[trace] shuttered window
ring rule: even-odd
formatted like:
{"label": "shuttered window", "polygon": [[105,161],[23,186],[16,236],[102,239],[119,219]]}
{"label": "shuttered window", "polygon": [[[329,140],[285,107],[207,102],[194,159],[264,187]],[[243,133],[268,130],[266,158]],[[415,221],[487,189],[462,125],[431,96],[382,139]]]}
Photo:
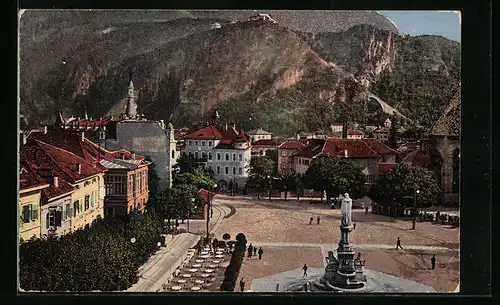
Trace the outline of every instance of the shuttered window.
{"label": "shuttered window", "polygon": [[38,205],[34,204],[32,204],[31,206],[30,204],[32,211],[31,216],[31,220],[37,220],[38,218]]}
{"label": "shuttered window", "polygon": [[31,205],[25,205],[24,207],[23,205],[22,218],[24,223],[26,223],[30,222],[31,217]]}
{"label": "shuttered window", "polygon": [[84,210],[87,211],[89,209],[90,205],[90,196],[88,195],[86,195],[84,199]]}

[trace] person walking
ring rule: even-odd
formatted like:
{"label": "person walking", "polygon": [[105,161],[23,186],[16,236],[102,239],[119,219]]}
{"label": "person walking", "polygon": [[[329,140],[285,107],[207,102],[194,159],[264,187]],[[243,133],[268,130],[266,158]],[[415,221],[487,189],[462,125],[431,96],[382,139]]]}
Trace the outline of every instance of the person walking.
{"label": "person walking", "polygon": [[310,224],[311,225],[313,221],[313,217],[310,217],[309,225]]}
{"label": "person walking", "polygon": [[253,251],[253,247],[251,243],[247,249],[248,251],[248,258],[251,258],[252,256]]}
{"label": "person walking", "polygon": [[253,247],[253,255],[256,256],[257,256],[257,247]]}
{"label": "person walking", "polygon": [[353,223],[353,228],[355,231],[356,227],[356,223]]}
{"label": "person walking", "polygon": [[320,218],[318,215],[317,220],[317,225],[321,224],[320,223]]}
{"label": "person walking", "polygon": [[245,283],[244,278],[241,278],[240,283],[239,281],[241,293],[242,292],[244,291]]}
{"label": "person walking", "polygon": [[304,266],[302,268],[303,272],[304,270],[303,276],[307,276],[307,272],[308,268],[306,264],[304,264]]}
{"label": "person walking", "polygon": [[368,214],[368,207],[365,207],[365,214]]}
{"label": "person walking", "polygon": [[399,249],[397,248],[403,249],[403,247],[401,245],[400,237],[397,237],[396,245],[396,249]]}
{"label": "person walking", "polygon": [[431,258],[431,264],[433,271],[435,268],[435,264],[436,258],[435,260],[435,256],[434,254]]}
{"label": "person walking", "polygon": [[261,246],[258,251],[259,259],[260,260],[261,260],[263,252],[263,250]]}

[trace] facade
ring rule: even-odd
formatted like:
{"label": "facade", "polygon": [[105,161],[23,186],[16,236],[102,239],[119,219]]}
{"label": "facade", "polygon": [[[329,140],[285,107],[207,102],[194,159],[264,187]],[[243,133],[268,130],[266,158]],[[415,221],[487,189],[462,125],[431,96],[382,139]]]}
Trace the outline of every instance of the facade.
{"label": "facade", "polygon": [[30,168],[45,180],[50,182],[50,186],[42,193],[42,206],[44,207],[43,228],[47,235],[62,234],[79,229],[91,224],[93,220],[103,216],[104,198],[104,174],[106,169],[99,164],[96,159],[92,158],[84,148],[84,141],[78,134],[71,132],[64,132],[58,128],[46,133],[42,132],[31,133],[26,143],[22,148],[20,157],[21,161],[26,161]]}
{"label": "facade", "polygon": [[31,171],[30,167],[26,163],[21,161],[19,183],[19,221],[18,219],[19,239],[28,240],[33,237],[40,237],[41,231],[40,211],[41,209],[41,191],[49,186],[49,184]]}
{"label": "facade", "polygon": [[226,189],[231,181],[237,183],[239,187],[243,187],[248,177],[247,169],[250,165],[251,151],[250,137],[241,129],[237,130],[233,127],[225,129],[221,129],[213,125],[210,125],[203,128],[190,132],[184,136],[185,145],[182,150],[182,155],[191,155],[200,162],[202,162],[206,168],[212,171],[219,187],[222,189]]}
{"label": "facade", "polygon": [[254,142],[252,142],[252,146],[251,151],[252,156],[265,156],[267,151],[271,150],[276,151],[278,148],[278,142],[275,140],[269,139],[265,139],[263,140],[258,140]]}
{"label": "facade", "polygon": [[293,157],[293,169],[295,173],[304,174],[317,156],[324,154],[348,159],[356,166],[362,170],[366,177],[368,183],[372,182],[376,176],[383,174],[394,167],[396,163],[397,152],[380,142],[374,139],[344,139],[328,138],[330,139],[314,142],[298,150]]}
{"label": "facade", "polygon": [[271,140],[272,138],[272,133],[271,133],[260,128],[252,130],[251,130],[246,133],[246,134],[250,136],[252,144],[252,146],[254,142],[261,140]]}
{"label": "facade", "polygon": [[383,143],[387,143],[388,142],[389,134],[389,128],[385,127],[379,127],[381,128],[377,128],[374,132],[373,130],[373,138]]}
{"label": "facade", "polygon": [[347,130],[347,139],[361,139],[365,137],[365,136],[361,131],[357,130]]}
{"label": "facade", "polygon": [[278,172],[281,173],[285,171],[292,170],[294,169],[294,156],[298,150],[307,146],[307,140],[287,140],[278,146]]}

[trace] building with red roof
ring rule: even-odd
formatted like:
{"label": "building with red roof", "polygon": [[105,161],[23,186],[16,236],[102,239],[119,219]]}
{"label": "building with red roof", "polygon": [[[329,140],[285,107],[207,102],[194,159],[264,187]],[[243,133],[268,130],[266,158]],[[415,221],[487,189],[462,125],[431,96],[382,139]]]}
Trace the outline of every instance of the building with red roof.
{"label": "building with red roof", "polygon": [[383,143],[387,143],[388,142],[389,134],[389,128],[387,127],[380,127],[373,131],[373,138]]}
{"label": "building with red roof", "polygon": [[307,146],[310,140],[304,139],[299,140],[295,139],[286,140],[278,146],[278,172],[281,173],[288,170],[293,170],[294,161],[293,157],[298,150],[303,148]]}
{"label": "building with red roof", "polygon": [[235,182],[239,187],[244,185],[248,176],[246,170],[250,164],[251,152],[251,137],[240,128],[236,130],[235,126],[226,126],[226,128],[220,128],[214,125],[209,125],[198,129],[192,130],[184,135],[184,145],[182,149],[182,155],[188,155],[193,157],[214,173],[217,183],[221,189],[227,188],[231,182]]}
{"label": "building with red roof", "polygon": [[364,133],[358,130],[353,130],[349,129],[348,131],[347,129],[347,139],[361,139],[365,137]]}
{"label": "building with red roof", "polygon": [[293,156],[293,170],[297,173],[304,174],[317,156],[322,155],[328,155],[348,159],[361,169],[366,176],[369,182],[373,180],[377,175],[385,173],[388,168],[392,168],[396,161],[397,152],[384,144],[374,139],[346,139],[328,138],[326,140],[311,142],[306,146],[298,150]]}
{"label": "building with red roof", "polygon": [[252,156],[265,156],[267,151],[277,151],[279,145],[277,140],[273,139],[265,139],[263,140],[259,140],[252,142],[251,152]]}

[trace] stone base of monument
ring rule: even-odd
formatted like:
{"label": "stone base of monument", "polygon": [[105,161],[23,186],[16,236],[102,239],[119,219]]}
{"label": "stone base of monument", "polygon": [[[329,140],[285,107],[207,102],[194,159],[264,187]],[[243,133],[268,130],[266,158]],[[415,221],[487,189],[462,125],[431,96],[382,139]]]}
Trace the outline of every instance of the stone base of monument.
{"label": "stone base of monument", "polygon": [[356,287],[351,285],[347,288],[332,285],[324,281],[324,268],[314,268],[310,267],[308,271],[309,276],[302,278],[302,270],[298,269],[292,270],[266,277],[253,280],[251,290],[255,292],[276,292],[276,288],[279,287],[278,292],[309,292],[313,293],[317,292],[330,293],[435,293],[436,291],[430,286],[398,277],[371,270],[365,269],[366,282],[359,282],[360,285]]}

